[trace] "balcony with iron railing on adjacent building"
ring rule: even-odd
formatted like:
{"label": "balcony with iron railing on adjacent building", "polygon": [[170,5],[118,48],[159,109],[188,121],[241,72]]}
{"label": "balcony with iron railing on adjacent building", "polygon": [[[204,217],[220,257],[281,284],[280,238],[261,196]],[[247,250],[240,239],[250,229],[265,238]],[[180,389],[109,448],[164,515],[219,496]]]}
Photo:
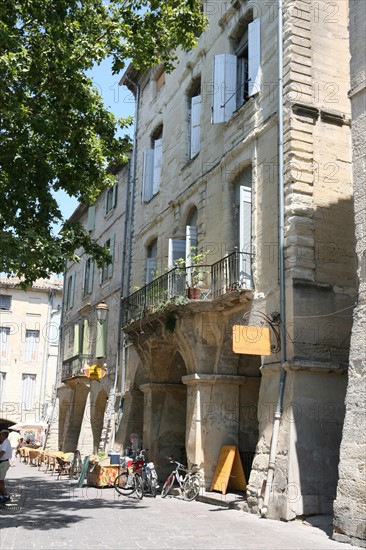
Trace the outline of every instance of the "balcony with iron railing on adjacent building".
{"label": "balcony with iron railing on adjacent building", "polygon": [[171,304],[185,305],[192,300],[215,300],[226,294],[238,291],[251,290],[253,286],[252,281],[252,254],[236,251],[211,265],[202,264],[183,267],[176,267],[152,281],[137,291],[125,298],[123,305],[123,326],[164,309]]}
{"label": "balcony with iron railing on adjacent building", "polygon": [[78,354],[74,356],[63,361],[62,365],[61,376],[61,382],[64,382],[68,380],[73,379],[77,377],[85,377],[86,375],[84,371],[85,368],[90,366],[93,359],[93,355],[82,354]]}

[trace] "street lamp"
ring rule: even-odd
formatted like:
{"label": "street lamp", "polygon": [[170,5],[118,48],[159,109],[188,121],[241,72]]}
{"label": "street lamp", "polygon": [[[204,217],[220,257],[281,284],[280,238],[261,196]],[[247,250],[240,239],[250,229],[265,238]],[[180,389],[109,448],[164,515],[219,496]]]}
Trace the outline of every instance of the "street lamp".
{"label": "street lamp", "polygon": [[103,301],[98,304],[95,309],[96,309],[97,320],[99,324],[103,325],[106,320],[108,313],[109,310],[107,304]]}

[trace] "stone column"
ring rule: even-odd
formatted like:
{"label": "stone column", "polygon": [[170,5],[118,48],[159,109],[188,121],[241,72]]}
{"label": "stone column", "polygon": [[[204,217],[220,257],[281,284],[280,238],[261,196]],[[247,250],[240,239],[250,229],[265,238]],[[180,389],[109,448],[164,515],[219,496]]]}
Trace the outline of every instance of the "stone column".
{"label": "stone column", "polygon": [[143,430],[143,419],[144,397],[143,393],[137,389],[124,393],[123,403],[122,416],[115,439],[117,444],[124,448],[132,446],[131,445],[129,437],[131,433],[138,433],[142,438]]}
{"label": "stone column", "polygon": [[186,445],[188,462],[198,464],[204,472],[206,488],[210,486],[222,445],[239,445],[239,414],[240,386],[246,382],[246,378],[241,376],[195,374],[182,377],[182,381],[188,386],[187,405],[187,418]]}

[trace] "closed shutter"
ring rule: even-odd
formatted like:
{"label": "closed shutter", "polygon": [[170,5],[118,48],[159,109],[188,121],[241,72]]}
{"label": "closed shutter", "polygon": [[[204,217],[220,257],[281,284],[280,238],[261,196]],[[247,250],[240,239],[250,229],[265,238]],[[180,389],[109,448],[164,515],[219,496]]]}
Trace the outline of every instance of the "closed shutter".
{"label": "closed shutter", "polygon": [[235,55],[229,54],[220,54],[213,57],[213,87],[212,110],[212,123],[220,123],[225,122],[230,119],[236,108],[237,71],[237,59]]}
{"label": "closed shutter", "polygon": [[95,228],[95,220],[96,206],[94,205],[88,208],[87,227],[87,231],[90,232],[94,230]]}
{"label": "closed shutter", "polygon": [[143,157],[143,184],[142,195],[143,201],[147,202],[152,199],[153,193],[153,187],[154,165],[154,149],[145,149]]}
{"label": "closed shutter", "polygon": [[248,93],[249,97],[259,92],[261,84],[261,76],[260,53],[260,19],[256,19],[248,25],[248,77],[249,81],[248,86]]}
{"label": "closed shutter", "polygon": [[154,158],[153,181],[153,196],[159,191],[160,187],[161,176],[162,160],[162,145],[163,147],[162,138],[154,140]]}
{"label": "closed shutter", "polygon": [[36,379],[36,375],[30,374],[22,374],[22,396],[21,400],[23,410],[32,410],[34,405],[35,387]]}
{"label": "closed shutter", "polygon": [[38,355],[39,335],[40,335],[39,331],[31,330],[26,330],[25,354],[25,361],[29,362],[30,361],[36,361]]}
{"label": "closed shutter", "polygon": [[5,394],[5,389],[6,373],[2,372],[0,372],[0,407],[4,406],[3,405],[4,398]]}
{"label": "closed shutter", "polygon": [[201,96],[199,95],[191,98],[191,140],[190,144],[191,148],[190,153],[190,158],[193,158],[200,150],[200,130],[201,108]]}
{"label": "closed shutter", "polygon": [[0,330],[0,360],[7,359],[8,349],[8,337],[10,333],[10,328],[5,327],[1,327]]}

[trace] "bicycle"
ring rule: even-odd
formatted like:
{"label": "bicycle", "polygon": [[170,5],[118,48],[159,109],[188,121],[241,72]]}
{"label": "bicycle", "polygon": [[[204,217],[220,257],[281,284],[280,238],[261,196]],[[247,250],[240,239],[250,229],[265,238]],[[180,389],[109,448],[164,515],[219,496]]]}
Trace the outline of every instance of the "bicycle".
{"label": "bicycle", "polygon": [[[176,464],[175,468],[168,477],[162,488],[161,497],[164,498],[168,495],[176,479],[184,499],[188,501],[192,501],[196,499],[199,493],[201,485],[201,474],[198,472],[192,472],[192,468],[198,467],[197,464],[192,464],[192,467],[188,469],[180,463],[172,459],[172,457],[166,457],[170,462]],[[185,476],[179,473],[181,471],[185,472]]]}
{"label": "bicycle", "polygon": [[114,486],[116,492],[123,496],[128,496],[136,493],[137,498],[142,499],[143,497],[143,483],[141,475],[138,473],[143,465],[143,460],[138,458],[134,459],[123,459],[120,464],[120,468],[126,469],[115,477]]}
{"label": "bicycle", "polygon": [[144,449],[139,452],[138,459],[143,460],[143,465],[138,468],[136,472],[137,475],[141,476],[144,494],[151,494],[154,498],[156,497],[157,487],[158,487],[156,470],[153,462],[146,462],[145,458],[144,453],[150,449]]}

